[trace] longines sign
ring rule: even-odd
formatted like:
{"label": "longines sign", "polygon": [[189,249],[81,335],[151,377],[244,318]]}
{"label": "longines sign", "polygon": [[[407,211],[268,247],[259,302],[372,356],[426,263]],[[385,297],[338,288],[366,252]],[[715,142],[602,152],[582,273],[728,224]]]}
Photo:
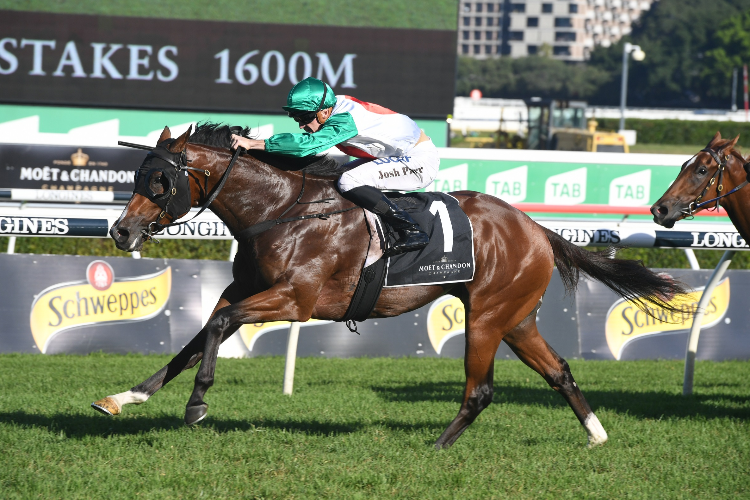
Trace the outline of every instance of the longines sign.
{"label": "longines sign", "polygon": [[0,101],[12,102],[216,110],[232,110],[241,112],[280,111],[291,85],[306,77],[313,76],[326,80],[337,93],[348,94],[415,116],[443,116],[452,112],[455,62],[455,31],[275,25],[55,14],[11,11],[0,11]]}

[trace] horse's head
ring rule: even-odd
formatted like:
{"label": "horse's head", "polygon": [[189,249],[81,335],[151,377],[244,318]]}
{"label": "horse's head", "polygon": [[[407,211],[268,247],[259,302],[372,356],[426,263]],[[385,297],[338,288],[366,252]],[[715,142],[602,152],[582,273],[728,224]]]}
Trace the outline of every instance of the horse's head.
{"label": "horse's head", "polygon": [[187,170],[186,148],[192,126],[181,136],[173,141],[169,128],[165,127],[155,146],[146,157],[136,173],[133,195],[120,217],[110,229],[110,235],[119,249],[130,252],[140,250],[144,242],[151,238],[151,234],[162,226],[177,219],[188,213],[193,203],[194,196]]}
{"label": "horse's head", "polygon": [[724,196],[745,180],[747,175],[743,167],[745,161],[741,154],[733,149],[739,139],[739,135],[731,140],[723,140],[718,131],[707,146],[683,164],[680,172],[676,179],[664,194],[650,209],[654,217],[654,222],[668,228],[673,227],[676,222],[701,210],[719,205],[718,200],[711,201],[717,197]]}

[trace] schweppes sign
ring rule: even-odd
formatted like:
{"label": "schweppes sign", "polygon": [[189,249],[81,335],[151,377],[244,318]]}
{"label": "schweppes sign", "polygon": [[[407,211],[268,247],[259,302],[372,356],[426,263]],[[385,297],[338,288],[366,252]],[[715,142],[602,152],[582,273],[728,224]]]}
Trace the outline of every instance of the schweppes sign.
{"label": "schweppes sign", "polygon": [[[616,302],[607,313],[605,329],[607,343],[613,356],[619,361],[626,346],[634,340],[648,336],[671,334],[685,331],[691,328],[694,314],[697,310],[698,303],[705,287],[701,287],[686,295],[675,298],[671,303],[677,306],[681,312],[671,312],[658,307],[649,307],[654,317],[652,317],[640,310],[632,303],[622,299]],[[707,328],[715,325],[721,321],[728,310],[730,298],[730,285],[729,278],[725,278],[715,289],[710,299],[701,323],[702,328]]]}
{"label": "schweppes sign", "polygon": [[440,354],[443,347],[449,339],[458,335],[465,333],[465,311],[464,306],[460,299],[450,295],[446,295],[436,300],[431,306],[428,312],[427,319],[427,329],[429,338],[432,346],[436,353]]}
{"label": "schweppes sign", "polygon": [[31,307],[30,324],[32,335],[37,346],[44,354],[50,342],[56,335],[68,329],[91,325],[111,324],[146,320],[154,317],[166,307],[171,291],[171,267],[150,275],[115,279],[113,269],[105,261],[94,261],[88,267],[85,280],[54,285],[42,291],[35,299]]}

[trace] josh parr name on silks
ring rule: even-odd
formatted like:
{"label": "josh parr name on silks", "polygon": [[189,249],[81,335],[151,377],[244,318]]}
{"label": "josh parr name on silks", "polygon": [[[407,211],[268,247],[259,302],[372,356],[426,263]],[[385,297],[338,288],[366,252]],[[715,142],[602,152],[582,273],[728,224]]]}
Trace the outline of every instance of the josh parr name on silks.
{"label": "josh parr name on silks", "polygon": [[379,179],[390,178],[394,177],[405,176],[411,174],[417,175],[422,173],[423,167],[419,167],[414,169],[404,166],[401,169],[401,174],[395,167],[393,170],[384,172],[379,170]]}

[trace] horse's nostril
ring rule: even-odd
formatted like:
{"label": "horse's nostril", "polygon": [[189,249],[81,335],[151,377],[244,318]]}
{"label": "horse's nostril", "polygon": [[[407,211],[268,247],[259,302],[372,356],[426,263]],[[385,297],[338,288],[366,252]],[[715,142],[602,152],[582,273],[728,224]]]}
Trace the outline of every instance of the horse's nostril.
{"label": "horse's nostril", "polygon": [[127,241],[127,238],[128,240],[130,234],[128,230],[124,228],[115,227],[114,229],[113,227],[112,235],[115,240],[119,242]]}
{"label": "horse's nostril", "polygon": [[663,206],[659,206],[657,211],[661,216],[665,216],[668,214],[668,210],[667,208]]}

